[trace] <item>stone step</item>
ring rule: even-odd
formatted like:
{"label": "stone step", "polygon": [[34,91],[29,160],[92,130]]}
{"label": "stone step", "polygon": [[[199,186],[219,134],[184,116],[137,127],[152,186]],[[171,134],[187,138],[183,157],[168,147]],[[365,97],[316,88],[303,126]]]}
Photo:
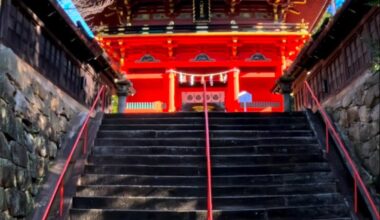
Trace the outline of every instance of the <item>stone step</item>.
{"label": "stone step", "polygon": [[[166,197],[156,196],[142,197],[138,196],[110,197],[103,197],[75,196],[73,200],[72,208],[91,209],[128,209],[151,210],[166,210],[185,211],[206,209],[206,197]],[[336,193],[321,193],[315,194],[273,195],[243,196],[213,196],[213,205],[216,210],[234,210],[244,208],[265,208],[291,206],[301,206],[306,204],[311,205],[329,205],[340,204],[344,202],[341,196]]]}
{"label": "stone step", "polygon": [[[84,174],[79,178],[76,197],[74,197],[70,213],[72,219],[141,219],[180,220],[206,219],[207,183],[204,132],[204,113],[169,113],[171,114],[115,115],[106,115],[84,169]],[[210,113],[211,149],[214,219],[242,220],[249,219],[283,219],[301,220],[306,219],[345,220],[349,219],[350,214],[344,200],[338,192],[336,179],[322,153],[321,148],[308,123],[304,113],[230,113]]]}
{"label": "stone step", "polygon": [[[312,220],[349,220],[349,211],[345,205],[317,205],[313,206],[298,206],[292,207],[288,206],[284,207],[266,208],[259,208],[228,210],[220,211],[222,210],[213,210],[213,215],[215,220],[230,220],[234,219],[243,220],[250,220],[254,219],[261,220]],[[207,210],[197,210],[185,212],[181,212],[166,210],[168,211],[142,210],[129,210],[115,209],[111,210],[107,209],[102,210],[100,209],[80,209],[76,208],[70,210],[71,219],[92,220],[94,219],[99,220],[105,220],[144,219],[166,220],[170,219],[181,220],[207,220]]]}
{"label": "stone step", "polygon": [[[110,124],[130,124],[128,123],[135,124],[186,124],[190,125],[197,124],[204,124],[204,117],[185,117],[181,118],[169,117],[161,117],[159,118],[105,118],[102,122],[103,125]],[[255,118],[239,117],[228,117],[230,118],[222,117],[209,117],[209,123],[212,124],[216,123],[219,124],[271,124],[275,125],[279,123],[305,123],[305,116],[296,116],[294,117],[259,117]]]}
{"label": "stone step", "polygon": [[[91,149],[94,154],[111,155],[119,154],[124,155],[134,155],[153,154],[160,155],[164,154],[175,155],[205,155],[205,146],[96,146]],[[228,154],[230,155],[253,154],[294,154],[321,153],[319,146],[315,144],[293,144],[289,145],[280,144],[276,145],[267,145],[245,146],[223,146],[225,147],[213,146],[211,147],[211,151],[212,155]]]}
{"label": "stone step", "polygon": [[[102,124],[99,131],[108,130],[114,130],[118,131],[131,130],[188,130],[204,130],[205,126],[204,123],[194,125],[184,124],[148,124],[144,123],[134,124],[129,123],[127,124]],[[288,124],[290,123],[264,124],[245,124],[243,123],[234,125],[222,124],[218,124],[216,123],[210,124],[210,131],[221,130],[271,130],[275,129],[282,130],[288,130],[292,129],[305,130],[310,129],[309,125],[303,121],[299,123],[294,123]]]}
{"label": "stone step", "polygon": [[[187,176],[191,175],[198,176],[203,176],[207,170],[204,166],[184,165],[158,165],[154,166],[148,165],[85,165],[85,173],[92,174],[123,174],[146,175],[180,175]],[[212,167],[212,171],[213,175],[227,175],[258,174],[275,174],[288,173],[311,172],[329,171],[330,169],[327,163],[323,162],[315,163],[298,163],[278,164],[252,165],[239,165],[233,166],[229,165],[225,166],[218,165]]]}
{"label": "stone step", "polygon": [[[86,185],[77,187],[77,196],[112,197],[110,196],[121,197],[136,196],[145,197],[143,196],[152,197],[201,197],[207,194],[206,184],[203,186],[179,186],[175,185],[169,186],[157,186],[135,185]],[[223,196],[234,196],[271,195],[290,195],[294,194],[301,195],[307,194],[330,193],[336,192],[336,183],[328,183],[316,184],[312,184],[275,185],[229,185],[213,186],[212,191],[214,197]]]}
{"label": "stone step", "polygon": [[[205,146],[205,141],[203,137],[197,138],[97,138],[95,141],[95,146],[103,145],[114,146],[174,146],[182,145],[185,146]],[[244,146],[248,145],[269,144],[276,144],[280,145],[285,144],[316,144],[318,143],[316,139],[312,137],[286,137],[284,134],[284,137],[251,138],[214,138],[210,140],[211,147],[216,146]]]}
{"label": "stone step", "polygon": [[[187,131],[179,130],[139,130],[121,131],[105,130],[99,131],[97,137],[100,138],[168,138],[179,137],[183,138],[188,137],[203,137],[205,134],[204,129],[202,130],[185,130]],[[250,137],[250,138],[261,137],[310,137],[314,135],[311,130],[260,130],[224,130],[222,131],[210,131],[210,138],[234,138],[241,137],[245,138]]]}
{"label": "stone step", "polygon": [[[97,154],[89,156],[88,160],[88,164],[97,164],[108,165],[112,164],[121,165],[132,165],[136,164],[149,165],[184,165],[188,164],[191,165],[202,164],[206,161],[206,157],[203,155],[122,155],[118,154],[110,155]],[[212,165],[250,165],[267,164],[296,163],[317,162],[321,162],[325,161],[321,154],[298,154],[276,155],[249,155],[245,154],[239,155],[212,155]]]}
{"label": "stone step", "polygon": [[[145,118],[151,118],[174,117],[180,118],[187,117],[204,117],[204,113],[202,112],[177,112],[175,113],[152,113],[130,114],[122,114],[118,113],[110,114],[106,114],[105,113],[104,118],[108,119],[109,118],[138,118],[136,119]],[[241,112],[227,113],[229,114],[217,112],[209,112],[209,117],[222,117],[226,118],[233,117],[247,117],[251,118],[256,117],[286,117],[301,116],[305,116],[306,115],[302,112],[274,112],[270,113],[262,112],[248,112],[250,113]]]}
{"label": "stone step", "polygon": [[[212,180],[213,186],[238,185],[260,185],[264,184],[273,185],[288,185],[292,184],[329,183],[335,182],[335,177],[330,171],[321,171],[319,172],[307,172],[274,174],[240,175],[213,175]],[[86,174],[80,178],[79,185],[137,185],[160,186],[169,186],[173,185],[180,186],[205,186],[206,182],[205,176],[198,176],[170,175],[172,176],[164,175],[157,176],[156,174],[151,175],[130,175],[122,174],[124,175],[110,174]]]}

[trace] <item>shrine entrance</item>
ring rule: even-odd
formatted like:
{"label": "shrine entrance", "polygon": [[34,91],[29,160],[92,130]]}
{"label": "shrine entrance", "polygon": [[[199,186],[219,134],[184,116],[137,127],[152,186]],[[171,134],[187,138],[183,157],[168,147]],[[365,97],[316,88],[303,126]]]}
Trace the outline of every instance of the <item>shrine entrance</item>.
{"label": "shrine entrance", "polygon": [[[229,93],[228,86],[228,73],[230,72],[239,71],[237,70],[231,70],[227,71],[220,72],[214,73],[196,74],[172,71],[178,75],[179,81],[178,92],[181,96],[181,111],[186,112],[204,112],[204,97],[206,97],[209,112],[210,111],[227,112],[226,106],[230,106],[226,102],[226,95],[229,99],[233,99],[234,93]],[[206,84],[206,91],[204,91],[203,84]]]}
{"label": "shrine entrance", "polygon": [[[246,111],[251,112],[280,112],[284,110],[284,103],[282,95],[273,93],[273,87],[286,69],[295,58],[302,46],[309,36],[303,26],[293,26],[290,32],[261,32],[213,33],[165,34],[133,35],[115,35],[99,34],[97,39],[103,47],[119,65],[119,69],[131,80],[137,92],[134,96],[128,98],[127,113],[152,112],[166,112],[197,111],[199,103],[202,79],[206,82],[213,111],[240,112]],[[244,90],[254,95],[252,102],[246,103],[245,107],[239,101],[239,95]]]}

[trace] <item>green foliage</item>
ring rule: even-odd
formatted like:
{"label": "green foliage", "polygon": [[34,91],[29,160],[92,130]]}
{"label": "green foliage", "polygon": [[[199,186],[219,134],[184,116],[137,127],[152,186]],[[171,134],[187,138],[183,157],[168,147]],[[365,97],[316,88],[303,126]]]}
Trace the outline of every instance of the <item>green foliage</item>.
{"label": "green foliage", "polygon": [[380,73],[380,47],[379,43],[376,43],[373,48],[372,51],[373,56],[372,65],[372,71],[375,73]]}
{"label": "green foliage", "polygon": [[279,82],[286,83],[293,82],[294,81],[294,77],[292,77],[286,74],[282,75],[279,79]]}
{"label": "green foliage", "polygon": [[380,7],[380,0],[367,0],[368,4],[372,6]]}
{"label": "green foliage", "polygon": [[324,29],[328,23],[330,19],[333,16],[330,13],[326,12],[321,19],[320,19],[318,24],[317,24],[312,32],[312,38],[315,39],[319,36],[319,35]]}
{"label": "green foliage", "polygon": [[111,103],[112,107],[112,113],[117,113],[118,111],[118,96],[114,95],[112,95],[112,99]]}

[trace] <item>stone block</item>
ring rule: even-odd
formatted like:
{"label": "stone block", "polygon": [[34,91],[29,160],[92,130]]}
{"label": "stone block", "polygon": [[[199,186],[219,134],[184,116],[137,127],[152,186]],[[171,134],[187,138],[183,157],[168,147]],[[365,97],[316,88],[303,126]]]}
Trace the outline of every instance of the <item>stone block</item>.
{"label": "stone block", "polygon": [[28,167],[32,180],[36,180],[37,178],[37,156],[34,154],[28,154],[28,159],[29,157],[28,163]]}
{"label": "stone block", "polygon": [[348,115],[346,110],[342,110],[340,113],[340,118],[339,123],[342,127],[347,128],[349,126],[348,119]]}
{"label": "stone block", "polygon": [[46,130],[47,136],[48,134],[49,140],[50,140],[56,143],[59,141],[59,136],[57,131],[53,129],[53,127],[50,123]]}
{"label": "stone block", "polygon": [[58,98],[53,96],[50,101],[50,108],[52,112],[58,112],[59,100]]}
{"label": "stone block", "polygon": [[16,169],[14,165],[10,160],[2,159],[0,157],[0,186],[5,188],[12,187],[16,186],[16,182],[15,173]]}
{"label": "stone block", "polygon": [[359,155],[362,159],[367,158],[369,158],[377,149],[377,144],[378,144],[375,139],[376,138],[372,138],[372,139],[362,144],[361,148],[359,150]]}
{"label": "stone block", "polygon": [[35,81],[32,82],[33,93],[43,101],[45,101],[48,97],[49,92],[42,86],[37,82]]}
{"label": "stone block", "polygon": [[371,137],[371,128],[372,128],[371,124],[367,123],[363,123],[365,124],[361,124],[360,128],[360,132],[359,134],[360,138],[360,142],[363,142],[361,143],[368,141]]}
{"label": "stone block", "polygon": [[25,140],[24,138],[24,143],[23,143],[28,151],[28,152],[32,153],[35,152],[34,139],[33,135],[29,133],[25,132],[24,136]]}
{"label": "stone block", "polygon": [[43,158],[37,158],[37,178],[41,179],[42,178],[45,176],[47,168],[47,163],[48,161]]}
{"label": "stone block", "polygon": [[27,216],[31,214],[33,212],[34,208],[34,201],[32,196],[30,192],[28,191],[26,191],[26,210]]}
{"label": "stone block", "polygon": [[22,121],[23,126],[26,131],[31,134],[37,134],[41,131],[40,130],[36,125],[34,122],[29,119],[23,118]]}
{"label": "stone block", "polygon": [[1,130],[13,139],[18,141],[22,141],[23,139],[23,127],[21,123],[15,116],[12,110],[8,108],[3,108],[1,109],[0,110],[0,130]]}
{"label": "stone block", "polygon": [[353,102],[352,100],[352,105],[360,106],[363,105],[364,100],[363,93],[364,93],[363,90],[359,89],[357,89],[352,98]]}
{"label": "stone block", "polygon": [[17,168],[16,173],[16,175],[17,185],[20,190],[25,191],[29,189],[31,185],[31,178],[28,170],[27,169]]}
{"label": "stone block", "polygon": [[40,100],[43,100],[44,103],[42,111],[42,114],[46,116],[49,116],[50,112],[52,112],[53,111],[50,104],[52,99],[52,93],[47,93],[45,98]]}
{"label": "stone block", "polygon": [[65,131],[67,128],[68,124],[68,120],[65,116],[61,115],[59,117],[59,131]]}
{"label": "stone block", "polygon": [[0,187],[0,212],[1,212],[7,209],[6,202],[6,200],[4,188]]}
{"label": "stone block", "polygon": [[371,113],[371,117],[372,121],[377,121],[379,124],[380,116],[380,103],[379,103],[372,109]]}
{"label": "stone block", "polygon": [[347,108],[352,102],[352,96],[348,95],[347,95],[343,98],[342,102],[342,106],[343,108]]}
{"label": "stone block", "polygon": [[39,156],[43,157],[47,157],[48,153],[47,155],[47,147],[46,138],[44,136],[40,135],[34,137],[34,143],[36,151],[37,152]]}
{"label": "stone block", "polygon": [[9,211],[11,216],[15,217],[20,218],[26,217],[27,199],[25,192],[17,190],[18,189],[13,188],[12,189],[8,189],[5,191],[8,208]]}
{"label": "stone block", "polygon": [[16,115],[21,115],[26,116],[26,114],[29,110],[30,104],[26,99],[24,95],[18,90],[17,91],[14,97],[15,104],[14,109],[16,113]]}
{"label": "stone block", "polygon": [[368,108],[365,106],[361,106],[359,109],[359,115],[360,121],[365,123],[370,121],[370,114]]}
{"label": "stone block", "polygon": [[377,99],[378,101],[379,95],[379,89],[380,89],[378,85],[375,85],[368,89],[364,97],[364,104],[369,108],[373,107],[376,102]]}
{"label": "stone block", "polygon": [[46,146],[44,146],[46,145],[42,146],[38,148],[38,152],[39,156],[42,156],[40,157],[46,158],[48,155],[48,151]]}
{"label": "stone block", "polygon": [[51,112],[51,114],[49,116],[49,121],[51,126],[53,130],[54,131],[58,133],[60,132],[60,127],[59,118],[57,114],[53,112]]}
{"label": "stone block", "polygon": [[33,197],[36,197],[38,194],[40,189],[38,185],[34,184],[31,186],[30,192]]}
{"label": "stone block", "polygon": [[378,74],[372,74],[366,81],[364,84],[364,88],[366,89],[371,87],[375,85],[379,85],[380,81],[380,75]]}
{"label": "stone block", "polygon": [[49,119],[45,116],[39,113],[38,114],[37,125],[41,131],[45,131],[45,130],[47,127],[49,123]]}
{"label": "stone block", "polygon": [[61,98],[59,101],[59,103],[57,111],[57,115],[61,115],[66,116],[68,110],[66,105]]}
{"label": "stone block", "polygon": [[49,158],[52,159],[56,158],[58,149],[57,144],[51,141],[49,141],[48,144],[48,148]]}
{"label": "stone block", "polygon": [[358,107],[355,106],[350,108],[347,111],[348,123],[351,124],[360,120],[359,119]]}
{"label": "stone block", "polygon": [[7,140],[5,136],[1,131],[0,133],[0,158],[2,158],[10,160],[11,158],[11,154],[10,147]]}
{"label": "stone block", "polygon": [[8,78],[6,73],[0,72],[0,97],[2,97],[7,103],[14,104],[14,101],[13,96],[16,91],[16,89]]}
{"label": "stone block", "polygon": [[340,111],[336,110],[334,110],[331,114],[334,121],[335,122],[339,122],[340,120]]}
{"label": "stone block", "polygon": [[348,129],[348,135],[350,140],[354,142],[359,142],[360,140],[360,123],[355,123],[351,125]]}
{"label": "stone block", "polygon": [[368,168],[372,175],[377,176],[379,176],[380,174],[380,151],[378,150],[370,156],[368,163]]}
{"label": "stone block", "polygon": [[3,220],[20,220],[11,216],[10,215],[8,211],[1,213],[0,214],[0,219]]}
{"label": "stone block", "polygon": [[59,139],[57,145],[60,150],[62,148],[65,141],[66,135],[65,137],[66,133],[62,133],[59,135]]}
{"label": "stone block", "polygon": [[27,168],[28,161],[27,150],[24,146],[14,141],[13,141],[10,143],[12,156],[12,161],[17,165],[24,168]]}
{"label": "stone block", "polygon": [[372,137],[378,135],[380,131],[380,125],[378,121],[375,121],[371,123],[371,127],[370,136]]}
{"label": "stone block", "polygon": [[30,102],[34,110],[35,114],[39,113],[44,111],[44,106],[45,106],[44,102],[38,97],[39,96],[33,95],[30,100]]}

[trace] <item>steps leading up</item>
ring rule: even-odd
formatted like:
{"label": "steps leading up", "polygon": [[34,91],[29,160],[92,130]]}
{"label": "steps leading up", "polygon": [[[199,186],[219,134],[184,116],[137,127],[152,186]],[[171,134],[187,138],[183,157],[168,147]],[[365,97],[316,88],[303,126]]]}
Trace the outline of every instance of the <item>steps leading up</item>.
{"label": "steps leading up", "polygon": [[[203,113],[177,113],[175,114],[127,115],[106,115],[86,165],[84,173],[80,179],[70,212],[71,219],[182,219],[206,219],[207,212],[206,201],[206,167]],[[213,184],[214,219],[318,219],[343,220],[350,219],[349,211],[342,196],[337,189],[336,180],[321,152],[316,139],[303,113],[274,113],[270,114],[248,113],[210,113],[210,126]]]}

